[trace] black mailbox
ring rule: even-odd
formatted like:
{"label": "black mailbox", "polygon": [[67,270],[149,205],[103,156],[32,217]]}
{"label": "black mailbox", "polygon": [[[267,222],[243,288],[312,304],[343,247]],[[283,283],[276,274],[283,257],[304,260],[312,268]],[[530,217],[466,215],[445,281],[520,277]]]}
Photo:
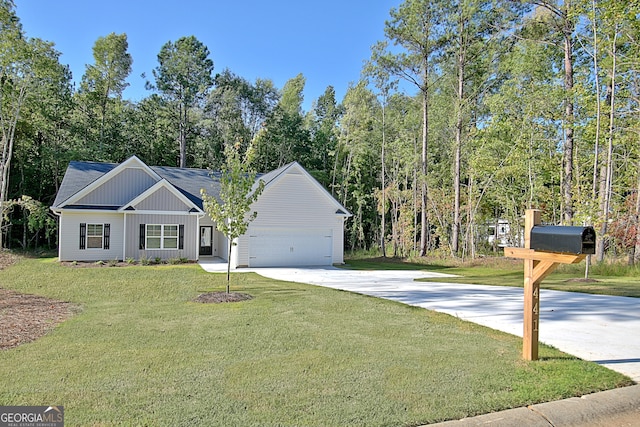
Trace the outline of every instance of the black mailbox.
{"label": "black mailbox", "polygon": [[530,248],[539,251],[578,254],[595,254],[595,245],[596,235],[593,227],[565,226],[535,226],[531,228]]}

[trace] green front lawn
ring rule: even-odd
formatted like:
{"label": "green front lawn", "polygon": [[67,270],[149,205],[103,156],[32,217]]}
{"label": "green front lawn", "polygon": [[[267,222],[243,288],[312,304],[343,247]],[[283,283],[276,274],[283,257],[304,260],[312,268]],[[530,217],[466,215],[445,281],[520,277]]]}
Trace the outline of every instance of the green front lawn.
{"label": "green front lawn", "polygon": [[196,265],[133,267],[73,268],[61,266],[51,259],[26,259],[0,273],[0,287],[77,303],[82,311],[36,342],[0,352],[0,405],[65,405],[66,425],[269,426],[410,426],[458,418],[629,385],[631,381],[622,375],[543,346],[540,361],[526,362],[520,359],[521,339],[440,314],[388,301],[320,287],[269,280],[251,273],[234,274],[231,289],[254,295],[251,301],[222,304],[202,304],[189,302],[201,292],[225,289],[225,274],[207,274]]}

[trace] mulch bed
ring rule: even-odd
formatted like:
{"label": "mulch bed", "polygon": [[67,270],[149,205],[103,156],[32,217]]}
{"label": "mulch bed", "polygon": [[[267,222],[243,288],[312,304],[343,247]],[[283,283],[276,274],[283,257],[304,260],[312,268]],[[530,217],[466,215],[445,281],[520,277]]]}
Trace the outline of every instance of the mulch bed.
{"label": "mulch bed", "polygon": [[253,298],[251,295],[242,293],[230,292],[232,293],[220,292],[211,292],[209,293],[202,294],[193,300],[194,302],[207,303],[214,303],[237,302],[242,301],[249,300]]}
{"label": "mulch bed", "polygon": [[73,315],[78,309],[73,303],[58,301],[35,295],[23,294],[10,290],[0,289],[0,336],[0,351],[16,347],[21,344],[33,341],[42,336]]}
{"label": "mulch bed", "polygon": [[[25,294],[0,288],[0,351],[16,347],[21,344],[31,342],[44,335],[78,311],[78,307],[72,303],[53,300],[40,296]],[[8,252],[0,251],[0,271],[18,261],[18,257]]]}

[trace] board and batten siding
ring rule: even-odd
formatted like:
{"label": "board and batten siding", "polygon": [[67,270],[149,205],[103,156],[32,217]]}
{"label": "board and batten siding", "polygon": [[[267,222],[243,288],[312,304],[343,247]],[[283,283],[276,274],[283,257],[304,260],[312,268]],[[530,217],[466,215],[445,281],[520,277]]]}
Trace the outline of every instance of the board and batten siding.
{"label": "board and batten siding", "polygon": [[249,239],[252,229],[269,228],[308,229],[331,229],[333,237],[332,255],[334,264],[343,263],[343,235],[344,217],[336,214],[337,207],[323,190],[319,188],[304,175],[296,169],[292,169],[266,188],[256,202],[252,205],[251,212],[255,211],[258,213],[256,219],[250,224],[248,232],[238,239],[236,266],[249,266]]}
{"label": "board and batten siding", "polygon": [[144,170],[140,168],[126,168],[75,203],[83,205],[121,206],[146,190],[155,184],[156,180]]}
{"label": "board and batten siding", "polygon": [[[188,215],[156,214],[144,214],[126,213],[126,233],[127,237],[126,246],[126,257],[137,259],[144,257],[151,259],[158,257],[165,260],[175,258],[186,258],[190,260],[198,260],[198,247],[197,247],[199,235],[198,224],[198,216],[193,214]],[[139,250],[140,234],[140,224],[180,225],[184,225],[184,247],[182,250],[178,249],[165,249]]]}
{"label": "board and batten siding", "polygon": [[187,212],[192,208],[187,205],[176,197],[171,191],[164,187],[159,189],[147,197],[135,206],[134,206],[136,210],[158,211],[182,211]]}
{"label": "board and batten siding", "polygon": [[[123,260],[123,213],[111,213],[65,212],[60,216],[59,229],[59,261],[96,261]],[[108,250],[102,249],[80,249],[80,223],[91,224],[110,224],[110,241]]]}

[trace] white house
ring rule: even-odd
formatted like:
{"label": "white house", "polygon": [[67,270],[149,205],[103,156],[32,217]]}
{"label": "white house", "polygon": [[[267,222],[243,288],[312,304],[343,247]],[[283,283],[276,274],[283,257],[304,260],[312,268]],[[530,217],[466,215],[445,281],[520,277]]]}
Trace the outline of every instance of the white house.
{"label": "white house", "polygon": [[[121,164],[71,161],[51,210],[59,216],[59,261],[85,261],[139,259],[144,257],[165,259],[178,258],[197,260],[203,257],[219,257],[228,261],[228,240],[216,229],[216,225],[203,209],[200,189],[205,189],[208,194],[219,197],[219,174],[199,169],[148,166],[134,155]],[[257,178],[265,182],[264,190],[252,207],[258,216],[250,225],[247,233],[238,239],[230,261],[232,267],[305,266],[343,264],[343,249],[344,221],[352,215],[336,200],[296,161]]]}

